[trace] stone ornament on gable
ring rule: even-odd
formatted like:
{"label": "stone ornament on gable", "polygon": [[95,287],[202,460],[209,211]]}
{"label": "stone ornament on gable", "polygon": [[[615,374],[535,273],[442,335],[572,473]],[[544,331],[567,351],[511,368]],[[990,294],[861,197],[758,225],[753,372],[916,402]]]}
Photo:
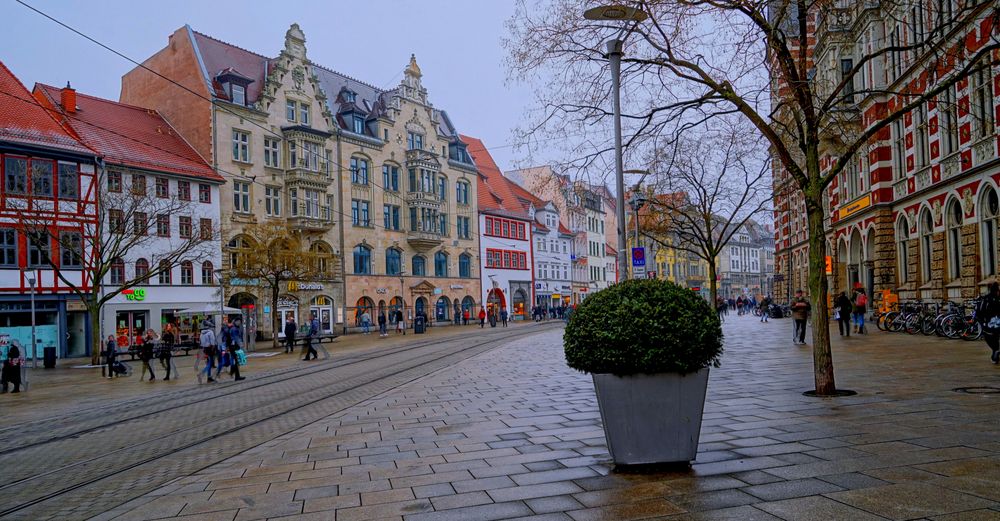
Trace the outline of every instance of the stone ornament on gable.
{"label": "stone ornament on gable", "polygon": [[971,188],[967,187],[962,191],[962,199],[965,216],[970,217],[972,216],[975,208],[974,200]]}
{"label": "stone ornament on gable", "polygon": [[292,72],[292,77],[296,91],[302,91],[302,89],[305,77],[304,71],[301,66],[297,66]]}
{"label": "stone ornament on gable", "polygon": [[916,233],[916,208],[911,208],[906,211],[905,216],[907,220],[907,226],[911,234],[912,233]]}
{"label": "stone ornament on gable", "polygon": [[935,200],[932,204],[932,213],[934,217],[934,222],[935,226],[941,225],[943,216],[943,212],[942,205],[940,200]]}

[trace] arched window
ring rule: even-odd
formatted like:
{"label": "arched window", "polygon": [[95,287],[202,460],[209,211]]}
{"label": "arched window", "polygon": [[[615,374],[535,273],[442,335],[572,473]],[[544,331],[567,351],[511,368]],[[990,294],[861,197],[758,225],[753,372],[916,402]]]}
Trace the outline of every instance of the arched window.
{"label": "arched window", "polygon": [[471,256],[467,254],[461,254],[459,258],[459,276],[465,278],[471,277]]}
{"label": "arched window", "polygon": [[922,281],[924,283],[930,282],[932,274],[931,266],[933,222],[930,211],[925,208],[921,214],[920,223],[920,257]]}
{"label": "arched window", "polygon": [[159,284],[167,285],[171,284],[171,267],[168,261],[164,260],[160,261],[158,269],[159,270],[158,279]]}
{"label": "arched window", "polygon": [[1000,216],[1000,202],[996,191],[991,187],[987,187],[981,199],[980,207],[981,213],[982,278],[997,275],[997,242],[998,220]]}
{"label": "arched window", "polygon": [[961,239],[961,229],[963,217],[963,213],[960,205],[957,200],[952,200],[948,207],[947,216],[948,238],[947,242],[948,254],[948,274],[951,281],[959,279],[961,275],[962,250]]}
{"label": "arched window", "polygon": [[123,259],[117,258],[112,261],[109,273],[109,278],[110,284],[119,285],[123,284],[125,281],[125,265]]}
{"label": "arched window", "polygon": [[333,266],[333,256],[331,247],[324,242],[320,241],[315,243],[310,246],[310,252],[312,259],[312,268],[318,277],[324,277],[329,276]]}
{"label": "arched window", "polygon": [[236,236],[228,244],[230,264],[230,268],[234,271],[239,272],[246,270],[248,266],[249,255],[252,250],[253,245],[247,237],[243,236]]}
{"label": "arched window", "polygon": [[435,254],[434,264],[436,277],[448,277],[448,257],[446,253],[440,251]]}
{"label": "arched window", "polygon": [[385,263],[386,261],[385,271],[386,275],[399,275],[401,272],[401,251],[395,248],[386,249],[386,256]]}
{"label": "arched window", "polygon": [[148,261],[144,258],[136,259],[135,266],[135,275],[136,279],[141,281],[148,275],[149,269],[149,265]]}
{"label": "arched window", "polygon": [[458,181],[456,184],[456,200],[457,204],[462,204],[466,205],[469,204],[469,196],[470,198],[469,189],[469,184],[464,181]]}
{"label": "arched window", "polygon": [[898,286],[908,282],[908,276],[907,269],[909,264],[908,259],[909,226],[905,217],[901,216],[897,224],[896,236],[898,241],[897,246],[897,259],[898,265],[897,269],[898,279]]}
{"label": "arched window", "polygon": [[209,261],[202,262],[201,273],[201,285],[214,285],[214,268],[213,264]]}
{"label": "arched window", "polygon": [[181,285],[193,285],[193,266],[192,262],[188,261],[183,261],[180,266],[181,274]]}
{"label": "arched window", "polygon": [[360,245],[355,247],[353,251],[354,271],[355,274],[371,274],[371,249],[364,245]]}
{"label": "arched window", "polygon": [[412,259],[412,275],[417,276],[426,276],[426,261],[424,257],[419,255],[415,255]]}

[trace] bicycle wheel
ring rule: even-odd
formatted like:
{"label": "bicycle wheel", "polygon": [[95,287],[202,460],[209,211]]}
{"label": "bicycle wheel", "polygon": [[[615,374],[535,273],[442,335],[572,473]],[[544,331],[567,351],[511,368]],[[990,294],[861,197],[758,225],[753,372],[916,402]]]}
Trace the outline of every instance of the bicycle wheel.
{"label": "bicycle wheel", "polygon": [[907,316],[900,313],[893,317],[887,326],[890,332],[898,332],[902,331],[905,326]]}
{"label": "bicycle wheel", "polygon": [[927,316],[923,318],[921,330],[922,334],[929,336],[934,334],[936,330],[935,317],[931,316]]}
{"label": "bicycle wheel", "polygon": [[917,313],[907,316],[904,326],[906,332],[912,335],[922,331],[922,316]]}
{"label": "bicycle wheel", "polygon": [[889,331],[888,325],[892,317],[899,312],[891,311],[886,313],[881,314],[876,322],[877,328],[883,331]]}
{"label": "bicycle wheel", "polygon": [[949,315],[942,319],[940,328],[944,336],[951,339],[957,339],[964,333],[965,325],[963,319],[960,315]]}
{"label": "bicycle wheel", "polygon": [[979,340],[982,336],[983,331],[980,323],[970,316],[965,319],[967,325],[964,334],[960,337],[964,340],[970,341]]}

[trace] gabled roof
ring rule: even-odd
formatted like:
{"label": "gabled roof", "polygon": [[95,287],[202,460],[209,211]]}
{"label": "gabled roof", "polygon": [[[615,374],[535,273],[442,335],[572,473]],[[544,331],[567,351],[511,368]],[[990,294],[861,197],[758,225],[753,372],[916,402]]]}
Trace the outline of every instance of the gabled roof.
{"label": "gabled roof", "polygon": [[478,194],[477,199],[480,212],[500,215],[522,220],[531,221],[528,209],[529,203],[524,201],[523,195],[532,196],[517,185],[503,176],[499,168],[481,140],[477,138],[461,135],[461,139],[468,147],[469,152],[479,171],[477,187]]}
{"label": "gabled roof", "polygon": [[4,141],[93,156],[94,152],[81,143],[69,132],[61,126],[2,62],[0,62],[0,124],[0,141]]}
{"label": "gabled roof", "polygon": [[617,254],[617,250],[611,246],[607,244],[605,244],[605,252],[606,256],[616,256]]}
{"label": "gabled roof", "polygon": [[574,232],[572,231],[563,224],[561,220],[560,219],[558,231],[563,234],[570,235],[574,235]]}
{"label": "gabled roof", "polygon": [[102,156],[106,162],[142,169],[187,176],[220,183],[225,181],[180,135],[158,112],[88,95],[77,93],[76,112],[68,115],[60,103],[61,88],[36,83],[34,92],[41,93],[53,108],[79,137],[82,142]]}
{"label": "gabled roof", "polygon": [[195,46],[208,76],[207,80],[213,87],[215,96],[227,100],[228,96],[220,83],[215,78],[225,71],[237,70],[243,76],[254,81],[248,85],[246,93],[247,101],[258,101],[263,86],[269,59],[263,56],[195,31],[190,31]]}

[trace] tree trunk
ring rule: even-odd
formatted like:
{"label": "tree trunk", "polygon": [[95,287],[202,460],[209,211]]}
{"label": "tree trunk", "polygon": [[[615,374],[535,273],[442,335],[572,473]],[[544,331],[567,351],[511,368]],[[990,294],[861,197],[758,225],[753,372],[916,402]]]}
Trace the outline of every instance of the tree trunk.
{"label": "tree trunk", "polygon": [[99,365],[101,362],[101,355],[104,345],[102,337],[102,332],[100,328],[101,321],[100,312],[100,308],[92,305],[88,304],[87,309],[89,317],[90,327],[91,351],[91,365]]}
{"label": "tree trunk", "polygon": [[806,206],[808,225],[809,261],[809,286],[812,309],[812,320],[815,390],[818,395],[833,395],[836,391],[829,327],[828,298],[828,284],[825,272],[826,242],[824,226],[824,214],[821,188],[815,188],[806,192]]}
{"label": "tree trunk", "polygon": [[711,259],[708,264],[710,291],[710,305],[714,311],[717,305],[717,279],[715,259]]}
{"label": "tree trunk", "polygon": [[278,335],[278,329],[281,317],[278,311],[278,302],[280,282],[276,279],[273,288],[272,286],[271,304],[272,314],[271,312],[272,328],[272,348],[276,350],[279,346]]}

